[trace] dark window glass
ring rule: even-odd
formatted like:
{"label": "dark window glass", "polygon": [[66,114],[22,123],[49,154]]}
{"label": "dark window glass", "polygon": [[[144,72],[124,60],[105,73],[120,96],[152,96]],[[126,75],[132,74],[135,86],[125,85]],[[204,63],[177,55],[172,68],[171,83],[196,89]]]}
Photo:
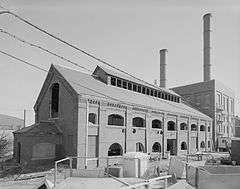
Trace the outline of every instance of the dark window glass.
{"label": "dark window glass", "polygon": [[152,128],[155,128],[162,129],[162,122],[159,120],[156,119],[152,121]]}
{"label": "dark window glass", "polygon": [[191,124],[191,131],[197,131],[197,125],[195,124]]}
{"label": "dark window glass", "polygon": [[208,132],[212,131],[211,130],[210,125],[208,128]]}
{"label": "dark window glass", "polygon": [[122,85],[122,81],[119,79],[117,79],[117,87],[121,87]]}
{"label": "dark window glass", "polygon": [[117,86],[116,85],[116,78],[111,77],[111,85]]}
{"label": "dark window glass", "polygon": [[146,88],[144,87],[142,87],[142,93],[145,94],[146,92]]}
{"label": "dark window glass", "polygon": [[141,86],[138,86],[137,88],[137,92],[141,93]]}
{"label": "dark window glass", "polygon": [[187,150],[187,146],[186,142],[182,142],[181,145],[181,150]]}
{"label": "dark window glass", "polygon": [[153,91],[152,89],[150,95],[153,96]]}
{"label": "dark window glass", "polygon": [[205,131],[205,126],[203,125],[200,126],[200,131]]}
{"label": "dark window glass", "polygon": [[188,130],[188,128],[187,124],[183,122],[183,123],[180,124],[180,130]]}
{"label": "dark window glass", "polygon": [[132,83],[128,83],[128,89],[131,90],[132,90]]}
{"label": "dark window glass", "polygon": [[157,97],[157,91],[154,91],[154,96]]}
{"label": "dark window glass", "polygon": [[161,152],[161,147],[160,143],[156,142],[155,142],[152,147],[152,152]]}
{"label": "dark window glass", "polygon": [[135,117],[134,119],[133,117],[133,126],[136,127],[145,127],[145,120],[143,118],[139,117]]}
{"label": "dark window glass", "polygon": [[144,145],[142,143],[138,142],[137,144],[136,142],[136,152],[144,152]]}
{"label": "dark window glass", "polygon": [[158,98],[161,98],[161,92],[158,92]]}
{"label": "dark window glass", "polygon": [[133,91],[137,91],[137,87],[134,83],[133,86]]}
{"label": "dark window glass", "polygon": [[52,91],[51,89],[52,94],[51,95],[51,117],[53,118],[58,117],[59,107],[59,85],[58,83],[54,83],[52,86]]}
{"label": "dark window glass", "polygon": [[123,126],[124,126],[124,118],[120,115],[116,114],[112,114],[108,116],[108,125]]}
{"label": "dark window glass", "polygon": [[109,148],[108,152],[108,156],[120,156],[124,153],[123,152],[121,145],[117,143],[112,144]]}
{"label": "dark window glass", "polygon": [[125,88],[126,90],[127,86],[127,82],[125,81],[123,81],[123,88]]}
{"label": "dark window glass", "polygon": [[96,124],[96,114],[94,113],[89,113],[89,117],[88,118],[89,122],[94,123],[92,124]]}
{"label": "dark window glass", "polygon": [[175,123],[176,122],[170,121],[167,122],[167,127],[169,131],[175,131],[176,130]]}

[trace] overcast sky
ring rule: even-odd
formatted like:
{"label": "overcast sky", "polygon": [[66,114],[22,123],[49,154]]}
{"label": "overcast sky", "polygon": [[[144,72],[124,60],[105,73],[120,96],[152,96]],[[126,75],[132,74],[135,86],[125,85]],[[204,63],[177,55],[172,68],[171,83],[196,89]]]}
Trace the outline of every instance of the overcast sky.
{"label": "overcast sky", "polygon": [[[220,1],[216,0],[210,1],[205,0],[199,1],[185,0],[187,1],[171,0],[167,1],[157,0],[116,1],[112,0],[107,1],[91,0],[92,1],[68,0],[63,1],[55,0],[48,1],[24,0],[0,0],[2,5],[37,25],[83,49],[138,77],[152,83],[155,79],[159,80],[159,49],[168,48],[167,61],[167,88],[203,81],[202,16],[206,13],[212,13],[212,38],[211,43],[212,63],[212,78],[220,81],[235,91],[237,100],[235,105],[236,114],[240,115],[240,107],[239,103],[240,95],[240,5],[237,1]],[[27,124],[35,122],[32,109],[47,74],[0,54],[0,84],[1,88],[0,113],[22,117],[23,109],[27,109]],[[15,19],[11,16],[0,15],[0,27],[26,40],[37,43],[70,59],[92,70],[100,63],[93,60],[50,38]],[[0,32],[0,49],[49,70],[51,63],[72,67],[70,64],[19,42]]]}

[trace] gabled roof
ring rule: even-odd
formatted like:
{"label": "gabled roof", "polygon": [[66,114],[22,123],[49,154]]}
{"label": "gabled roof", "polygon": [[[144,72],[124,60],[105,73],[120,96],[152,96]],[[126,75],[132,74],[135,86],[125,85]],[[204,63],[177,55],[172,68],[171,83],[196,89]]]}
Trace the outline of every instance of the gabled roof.
{"label": "gabled roof", "polygon": [[66,80],[78,94],[87,98],[92,98],[98,100],[103,100],[117,103],[122,104],[135,106],[150,109],[169,112],[173,112],[189,116],[193,116],[209,120],[212,119],[199,111],[183,103],[178,103],[161,99],[125,89],[114,86],[108,85],[100,81],[92,75],[87,74],[68,68],[56,65],[53,65],[56,69]]}
{"label": "gabled roof", "polygon": [[62,134],[62,132],[59,127],[56,126],[56,124],[52,122],[46,122],[48,121],[44,122],[36,123],[32,125],[13,132],[14,134],[16,133],[21,134],[19,133],[23,133],[40,134],[54,134],[52,135]]}
{"label": "gabled roof", "polygon": [[138,84],[151,88],[161,91],[166,91],[164,92],[172,94],[178,96],[179,96],[178,94],[171,90],[164,88],[162,88],[158,86],[152,85],[148,83],[143,80],[140,80],[136,78],[126,74],[117,72],[114,71],[98,65],[93,73],[93,75],[95,74],[96,70],[101,69],[103,71],[108,75],[113,76],[124,79],[128,81],[131,81],[137,84]]}

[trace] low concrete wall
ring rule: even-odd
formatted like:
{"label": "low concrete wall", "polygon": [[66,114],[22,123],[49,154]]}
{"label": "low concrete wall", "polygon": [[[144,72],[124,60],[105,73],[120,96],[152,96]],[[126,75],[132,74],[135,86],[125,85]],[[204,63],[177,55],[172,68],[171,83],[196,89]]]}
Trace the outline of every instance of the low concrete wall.
{"label": "low concrete wall", "polygon": [[196,188],[199,189],[224,189],[228,188],[235,189],[239,189],[240,179],[240,167],[236,167],[230,166],[232,167],[220,166],[215,166],[211,167],[210,166],[206,167],[199,167],[197,170],[197,179]]}

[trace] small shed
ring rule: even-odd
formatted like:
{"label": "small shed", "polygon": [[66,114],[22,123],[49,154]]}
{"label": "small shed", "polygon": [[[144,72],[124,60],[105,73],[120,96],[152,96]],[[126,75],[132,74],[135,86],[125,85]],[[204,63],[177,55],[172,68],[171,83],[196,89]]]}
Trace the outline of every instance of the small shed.
{"label": "small shed", "polygon": [[13,156],[16,162],[22,164],[22,163],[26,164],[38,164],[45,163],[53,161],[62,157],[62,132],[58,126],[54,122],[43,121],[42,122],[36,123],[32,125],[13,132],[14,136],[14,151]]}

